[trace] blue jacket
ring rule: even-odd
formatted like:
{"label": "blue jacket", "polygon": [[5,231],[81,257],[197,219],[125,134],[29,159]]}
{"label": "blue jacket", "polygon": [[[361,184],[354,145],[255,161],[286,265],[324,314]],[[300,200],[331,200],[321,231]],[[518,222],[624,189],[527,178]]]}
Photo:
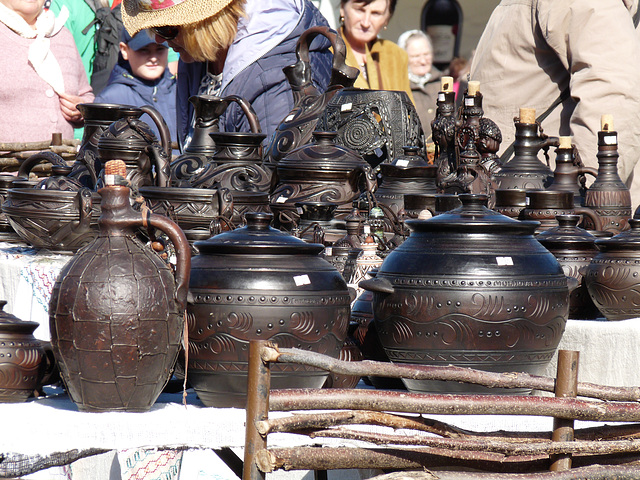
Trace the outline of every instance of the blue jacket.
{"label": "blue jacket", "polygon": [[[281,69],[297,62],[295,51],[298,38],[304,31],[313,26],[328,26],[327,21],[309,0],[247,0],[246,7],[247,18],[241,18],[238,27],[238,33],[227,54],[223,72],[221,96],[237,95],[250,102],[257,115],[267,144],[279,124],[293,108],[293,97],[289,83]],[[182,147],[188,134],[194,106],[188,101],[190,96],[197,94],[201,80],[206,72],[206,63],[188,63],[179,62],[177,98],[179,140]],[[313,82],[322,93],[329,84],[333,56],[330,50],[330,42],[319,35],[313,42],[310,49],[310,57]],[[236,104],[232,103],[220,120],[220,129],[224,131],[251,131],[248,122],[242,111]]]}
{"label": "blue jacket", "polygon": [[[112,103],[137,106],[150,105],[160,113],[169,127],[172,141],[176,141],[177,137],[176,118],[176,78],[166,69],[162,77],[154,82],[145,81],[132,75],[129,70],[120,63],[114,67],[109,78],[107,86],[95,99],[95,103]],[[148,123],[160,141],[159,132],[151,118],[146,114],[141,117],[142,121]]]}

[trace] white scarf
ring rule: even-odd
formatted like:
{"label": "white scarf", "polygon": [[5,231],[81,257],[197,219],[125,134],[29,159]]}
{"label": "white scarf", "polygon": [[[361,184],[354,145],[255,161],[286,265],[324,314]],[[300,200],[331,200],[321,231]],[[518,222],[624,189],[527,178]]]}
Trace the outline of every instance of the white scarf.
{"label": "white scarf", "polygon": [[408,72],[409,80],[415,84],[417,84],[420,88],[424,88],[424,86],[428,83],[432,76],[430,72],[422,76],[411,73],[413,72]]}
{"label": "white scarf", "polygon": [[23,38],[36,38],[29,48],[28,59],[38,75],[51,86],[56,93],[65,93],[64,82],[62,72],[58,62],[51,50],[49,37],[56,35],[63,27],[69,15],[67,7],[63,6],[57,19],[52,11],[44,11],[38,16],[34,29],[16,12],[0,3],[0,21]]}

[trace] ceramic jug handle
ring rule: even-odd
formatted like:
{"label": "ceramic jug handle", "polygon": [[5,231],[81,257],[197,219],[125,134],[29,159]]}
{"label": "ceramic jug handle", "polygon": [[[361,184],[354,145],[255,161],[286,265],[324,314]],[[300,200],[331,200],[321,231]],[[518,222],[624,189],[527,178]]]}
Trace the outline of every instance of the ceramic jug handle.
{"label": "ceramic jug handle", "polygon": [[176,250],[177,260],[175,275],[175,299],[180,305],[181,309],[185,309],[186,305],[191,264],[191,250],[187,239],[183,231],[178,225],[168,218],[162,215],[154,214],[147,210],[146,217],[141,218],[141,227],[147,225],[160,230],[165,233],[173,244]]}
{"label": "ceramic jug handle", "polygon": [[70,234],[78,235],[83,233],[89,231],[93,204],[93,200],[91,190],[85,187],[77,191],[76,198],[78,206],[79,217],[77,222],[73,221],[68,223],[62,228],[57,230],[55,234],[51,236],[50,242],[53,244],[61,243],[62,240]]}
{"label": "ceramic jug handle", "polygon": [[[330,86],[339,85],[343,87],[351,87],[355,81],[359,73],[359,69],[346,65],[346,55],[347,51],[346,46],[341,36],[331,31],[329,27],[323,26],[316,26],[308,29],[300,35],[296,47],[296,54],[298,61],[296,65],[302,64],[306,65],[310,65],[309,49],[312,42],[316,36],[321,35],[327,38],[331,44],[333,52],[332,75],[329,84]],[[295,68],[302,68],[301,66]]]}
{"label": "ceramic jug handle", "polygon": [[166,157],[157,144],[147,146],[147,152],[155,168],[155,185],[159,187],[165,187],[169,186],[169,166],[170,162],[168,157]]}
{"label": "ceramic jug handle", "polygon": [[249,102],[245,99],[236,95],[230,95],[222,98],[214,97],[211,98],[218,98],[218,103],[215,109],[216,118],[222,115],[229,105],[231,103],[236,103],[240,107],[247,118],[252,133],[262,133],[261,127],[256,113]]}
{"label": "ceramic jug handle", "polygon": [[602,230],[603,226],[602,225],[602,220],[600,216],[592,209],[588,207],[574,207],[574,211],[576,215],[582,215],[590,218],[594,225],[595,230],[598,231]]}
{"label": "ceramic jug handle", "polygon": [[21,162],[17,175],[20,178],[28,178],[29,174],[34,167],[44,160],[54,165],[67,166],[67,164],[61,156],[51,151],[42,151],[34,154]]}
{"label": "ceramic jug handle", "polygon": [[229,189],[223,187],[218,189],[217,194],[218,203],[219,209],[219,216],[230,220],[233,216],[233,198],[231,193]]}
{"label": "ceramic jug handle", "polygon": [[172,150],[171,145],[171,137],[168,125],[160,113],[156,109],[149,105],[145,105],[139,108],[142,112],[148,114],[152,119],[156,125],[160,134],[160,141],[163,149],[167,155],[167,158],[171,158],[171,154]]}
{"label": "ceramic jug handle", "polygon": [[580,174],[588,174],[594,177],[594,178],[597,177],[598,172],[597,169],[590,167],[583,166],[579,167],[578,172]]}

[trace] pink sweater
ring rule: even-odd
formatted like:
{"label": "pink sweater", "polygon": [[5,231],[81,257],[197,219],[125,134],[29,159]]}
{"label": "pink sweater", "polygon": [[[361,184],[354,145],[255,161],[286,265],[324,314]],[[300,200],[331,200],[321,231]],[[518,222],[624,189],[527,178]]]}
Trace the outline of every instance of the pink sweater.
{"label": "pink sweater", "polygon": [[[59,97],[47,83],[39,77],[27,60],[29,46],[34,40],[21,37],[0,22],[0,57],[3,61],[0,83],[0,142],[25,142],[50,140],[53,132],[61,132],[64,139],[72,139],[74,126],[65,120],[61,113]],[[65,91],[70,94],[79,95],[88,103],[92,102],[94,97],[86,76],[82,62],[71,34],[65,27],[58,34],[50,38],[51,48],[63,72]]]}

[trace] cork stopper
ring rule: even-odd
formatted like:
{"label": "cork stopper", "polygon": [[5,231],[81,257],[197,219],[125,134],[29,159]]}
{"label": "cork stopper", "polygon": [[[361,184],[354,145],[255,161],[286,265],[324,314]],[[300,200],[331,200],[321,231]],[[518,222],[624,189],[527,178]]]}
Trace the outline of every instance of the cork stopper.
{"label": "cork stopper", "polygon": [[105,163],[104,170],[104,184],[113,186],[114,185],[122,185],[126,184],[126,176],[127,174],[125,161],[121,160],[110,160]]}
{"label": "cork stopper", "polygon": [[610,132],[614,131],[613,120],[613,115],[609,114],[603,114],[601,117],[601,131],[606,131]]}
{"label": "cork stopper", "polygon": [[519,117],[520,123],[531,124],[536,124],[536,113],[535,108],[521,107],[519,111]]}
{"label": "cork stopper", "polygon": [[442,76],[441,79],[441,89],[439,89],[443,92],[453,92],[453,84],[454,82],[453,77],[449,76]]}
{"label": "cork stopper", "polygon": [[480,90],[480,82],[478,81],[469,81],[468,84],[468,95],[473,96],[475,96]]}
{"label": "cork stopper", "polygon": [[126,163],[122,160],[110,160],[105,163],[104,172],[105,170],[105,175],[118,175],[124,177],[126,176]]}
{"label": "cork stopper", "polygon": [[570,136],[560,136],[559,139],[559,148],[566,149],[571,149],[572,147],[572,137]]}

